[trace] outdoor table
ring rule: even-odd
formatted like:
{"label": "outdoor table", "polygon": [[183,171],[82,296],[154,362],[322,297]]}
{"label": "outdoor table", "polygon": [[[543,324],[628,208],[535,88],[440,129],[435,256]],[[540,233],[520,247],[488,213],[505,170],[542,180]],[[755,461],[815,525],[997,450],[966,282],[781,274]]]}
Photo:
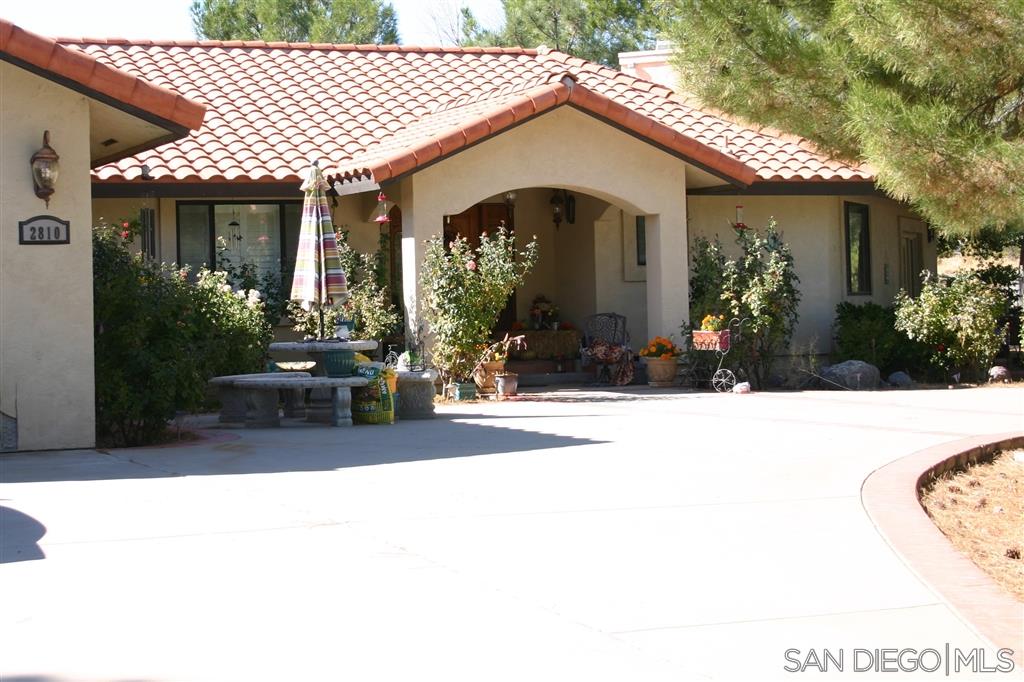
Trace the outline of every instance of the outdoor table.
{"label": "outdoor table", "polygon": [[[270,344],[269,348],[270,352],[303,352],[316,362],[316,366],[309,371],[314,376],[327,377],[324,355],[325,351],[344,351],[361,352],[375,350],[379,344],[375,341],[369,340],[357,340],[353,341],[315,341],[275,342]],[[332,413],[332,390],[324,388],[315,388],[310,391],[309,404],[307,408],[307,418],[311,421],[329,421]]]}

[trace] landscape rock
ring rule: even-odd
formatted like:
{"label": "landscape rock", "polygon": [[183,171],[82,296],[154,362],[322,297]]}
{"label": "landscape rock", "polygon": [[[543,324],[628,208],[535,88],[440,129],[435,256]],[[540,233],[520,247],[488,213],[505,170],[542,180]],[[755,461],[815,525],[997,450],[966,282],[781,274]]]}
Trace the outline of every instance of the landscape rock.
{"label": "landscape rock", "polygon": [[824,368],[821,373],[822,380],[822,387],[833,390],[844,388],[855,390],[873,390],[879,387],[881,377],[879,369],[873,365],[859,360],[850,360]]}
{"label": "landscape rock", "polygon": [[1009,382],[1010,376],[1008,369],[1002,366],[993,366],[988,372],[990,382]]}
{"label": "landscape rock", "polygon": [[892,386],[899,388],[907,388],[913,386],[914,382],[911,376],[905,372],[901,371],[897,371],[889,375],[887,382]]}

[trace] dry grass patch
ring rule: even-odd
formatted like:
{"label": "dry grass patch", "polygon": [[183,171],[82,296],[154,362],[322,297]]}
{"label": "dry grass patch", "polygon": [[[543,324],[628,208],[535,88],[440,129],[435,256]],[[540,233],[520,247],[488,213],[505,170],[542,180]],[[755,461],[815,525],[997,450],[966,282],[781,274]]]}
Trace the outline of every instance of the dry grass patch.
{"label": "dry grass patch", "polygon": [[949,472],[938,478],[923,491],[922,504],[931,518],[956,547],[1019,600],[1024,602],[1024,461],[1018,461],[1014,456],[1024,450],[1001,452],[990,461],[979,463],[962,470]]}

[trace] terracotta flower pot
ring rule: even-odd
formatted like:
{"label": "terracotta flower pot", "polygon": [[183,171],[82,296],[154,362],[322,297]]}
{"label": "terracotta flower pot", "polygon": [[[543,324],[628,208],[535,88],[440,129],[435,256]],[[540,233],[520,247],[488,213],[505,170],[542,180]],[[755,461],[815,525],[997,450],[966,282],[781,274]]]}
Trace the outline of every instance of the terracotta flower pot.
{"label": "terracotta flower pot", "polygon": [[505,361],[493,361],[484,363],[473,375],[474,381],[480,393],[493,393],[496,391],[495,378],[497,374],[503,372],[505,368]]}
{"label": "terracotta flower pot", "polygon": [[653,387],[671,387],[674,383],[678,366],[676,358],[666,359],[649,357],[644,359],[646,365],[648,384]]}

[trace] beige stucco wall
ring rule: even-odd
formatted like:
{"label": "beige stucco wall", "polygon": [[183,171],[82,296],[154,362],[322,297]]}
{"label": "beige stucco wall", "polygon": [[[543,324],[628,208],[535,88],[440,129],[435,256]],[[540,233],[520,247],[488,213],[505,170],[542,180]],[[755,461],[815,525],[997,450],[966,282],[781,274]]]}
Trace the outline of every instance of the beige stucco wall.
{"label": "beige stucco wall", "polygon": [[[581,285],[562,302],[563,308],[592,312],[597,303],[594,279],[593,223],[610,202],[632,213],[648,215],[648,278],[646,290],[647,332],[664,333],[677,327],[687,314],[688,284],[685,268],[678,265],[687,261],[685,164],[678,159],[574,109],[562,107],[405,178],[388,193],[399,198],[404,220],[403,255],[406,307],[412,317],[416,316],[415,264],[423,259],[423,241],[439,231],[444,215],[458,213],[483,200],[512,189],[561,187],[596,200],[577,203],[577,234],[564,225],[554,237],[558,272],[566,269],[565,277]],[[584,235],[582,221],[589,221],[590,238]],[[517,222],[521,227],[520,208],[517,204]]]}
{"label": "beige stucco wall", "polygon": [[[837,303],[846,300],[856,303],[871,301],[889,306],[899,287],[899,216],[912,217],[913,213],[902,204],[882,197],[844,196],[698,196],[689,197],[689,219],[691,240],[701,236],[711,238],[718,236],[729,254],[735,255],[737,251],[729,222],[735,220],[737,203],[744,206],[744,223],[760,230],[774,217],[785,240],[791,248],[800,282],[799,287],[801,293],[800,318],[793,340],[792,352],[806,353],[813,344],[817,353],[828,353],[832,343],[832,324]],[[872,272],[872,294],[851,296],[846,293],[843,211],[843,201],[867,204],[869,208],[869,226]],[[924,241],[924,267],[934,270],[936,259],[934,245]]]}
{"label": "beige stucco wall", "polygon": [[[89,108],[85,97],[5,62],[0,62],[0,226],[0,364],[0,412],[17,420],[17,448],[22,450],[85,447],[95,445],[93,326],[89,149]],[[42,144],[43,131],[49,129],[52,147],[60,154],[60,177],[48,208],[34,193],[29,164],[30,157]],[[43,213],[70,221],[70,245],[18,245],[17,222]]]}
{"label": "beige stucco wall", "polygon": [[[615,312],[626,316],[627,328],[634,349],[641,347],[649,335],[647,331],[646,296],[646,281],[626,281],[625,273],[624,234],[626,230],[635,230],[635,216],[610,204],[594,224],[595,301],[596,312]],[[660,331],[661,335],[677,334],[678,329],[670,327]],[[635,259],[635,253],[629,253],[629,257]]]}

